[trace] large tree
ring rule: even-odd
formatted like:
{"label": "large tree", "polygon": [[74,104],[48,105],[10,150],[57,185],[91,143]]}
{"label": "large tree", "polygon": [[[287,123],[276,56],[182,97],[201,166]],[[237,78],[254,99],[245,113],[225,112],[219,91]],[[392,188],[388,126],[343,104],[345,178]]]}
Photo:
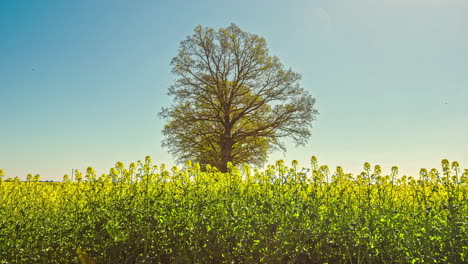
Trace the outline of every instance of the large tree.
{"label": "large tree", "polygon": [[160,116],[168,120],[162,132],[165,137],[163,144],[178,161],[192,160],[204,164],[211,164],[223,172],[227,172],[227,163],[262,165],[271,151],[279,149],[285,151],[285,145],[281,140],[287,137],[292,138],[297,145],[304,145],[310,136],[311,125],[317,113],[314,107],[315,100],[299,83],[301,75],[289,69],[285,69],[278,58],[270,55],[264,38],[242,31],[235,23],[225,28],[215,30],[211,28],[199,26],[195,27],[194,34],[182,41],[177,55],[171,62],[173,74],[177,77],[168,94],[174,97],[174,103],[171,107],[162,109]]}

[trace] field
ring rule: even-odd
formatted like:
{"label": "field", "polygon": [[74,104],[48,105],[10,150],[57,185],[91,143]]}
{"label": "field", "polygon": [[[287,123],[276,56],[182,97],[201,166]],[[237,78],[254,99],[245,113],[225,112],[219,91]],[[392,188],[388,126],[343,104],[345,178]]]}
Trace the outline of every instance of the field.
{"label": "field", "polygon": [[164,165],[155,166],[149,157],[126,168],[120,161],[107,175],[97,176],[91,167],[82,175],[79,171],[72,177],[64,177],[64,182],[49,183],[37,182],[37,178],[29,177],[27,182],[0,180],[0,263],[275,263],[468,263],[468,170],[461,169],[458,163],[443,160],[441,170],[421,170],[419,177],[398,177],[398,168],[394,167],[388,176],[382,173],[379,166],[373,167],[366,162],[362,175],[347,174],[339,167],[333,172],[326,166],[320,166],[314,156],[308,169],[303,169],[295,162],[289,167],[280,161],[261,172],[246,166],[242,168],[231,167],[229,173],[219,173],[212,167],[201,168],[198,164],[186,163],[183,169],[174,168],[167,170]]}

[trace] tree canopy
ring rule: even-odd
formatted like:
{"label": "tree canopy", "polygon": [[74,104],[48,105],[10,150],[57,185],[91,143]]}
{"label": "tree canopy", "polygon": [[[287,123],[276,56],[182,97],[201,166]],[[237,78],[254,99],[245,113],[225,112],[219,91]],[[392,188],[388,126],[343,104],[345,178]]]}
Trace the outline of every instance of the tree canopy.
{"label": "tree canopy", "polygon": [[244,31],[234,24],[230,26],[216,30],[208,27],[196,26],[193,33],[180,43],[178,54],[171,62],[172,72],[177,78],[170,87],[168,94],[174,98],[174,104],[160,112],[160,116],[168,120],[163,130],[164,138],[162,145],[180,162],[190,160],[204,164],[211,164],[223,172],[227,172],[227,163],[262,165],[273,150],[286,150],[283,138],[292,138],[297,145],[304,145],[311,134],[312,122],[318,113],[314,107],[315,99],[300,84],[301,75],[283,66],[278,57],[269,55],[266,39]]}

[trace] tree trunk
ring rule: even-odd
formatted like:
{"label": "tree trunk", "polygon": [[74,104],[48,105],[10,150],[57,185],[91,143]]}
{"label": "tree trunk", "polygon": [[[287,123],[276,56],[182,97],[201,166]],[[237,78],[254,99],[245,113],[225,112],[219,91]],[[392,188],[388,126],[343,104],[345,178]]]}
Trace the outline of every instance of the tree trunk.
{"label": "tree trunk", "polygon": [[220,162],[218,168],[220,171],[224,173],[228,171],[227,164],[228,162],[232,161],[232,151],[233,143],[232,138],[230,134],[230,130],[226,130],[224,135],[221,141],[220,148],[220,155],[221,153]]}

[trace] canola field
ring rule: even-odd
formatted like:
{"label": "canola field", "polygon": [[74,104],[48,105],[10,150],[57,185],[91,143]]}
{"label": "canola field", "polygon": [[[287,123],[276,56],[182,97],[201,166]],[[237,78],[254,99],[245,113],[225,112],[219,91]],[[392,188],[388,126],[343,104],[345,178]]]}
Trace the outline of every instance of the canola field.
{"label": "canola field", "polygon": [[0,175],[0,264],[21,263],[468,263],[468,170],[461,168],[457,162],[442,161],[441,169],[422,170],[417,177],[399,176],[397,166],[385,175],[378,166],[365,163],[362,174],[352,176],[339,167],[332,171],[326,165],[319,165],[316,158],[312,157],[310,165],[304,170],[295,161],[289,166],[280,161],[263,171],[254,170],[247,166],[240,168],[230,166],[230,173],[220,173],[214,168],[188,162],[180,169],[153,165],[151,157],[126,167],[120,161],[108,174],[97,176],[93,168],[88,168],[84,174],[78,171],[69,176],[65,174],[63,182],[38,182],[40,176],[29,175],[26,183]]}

